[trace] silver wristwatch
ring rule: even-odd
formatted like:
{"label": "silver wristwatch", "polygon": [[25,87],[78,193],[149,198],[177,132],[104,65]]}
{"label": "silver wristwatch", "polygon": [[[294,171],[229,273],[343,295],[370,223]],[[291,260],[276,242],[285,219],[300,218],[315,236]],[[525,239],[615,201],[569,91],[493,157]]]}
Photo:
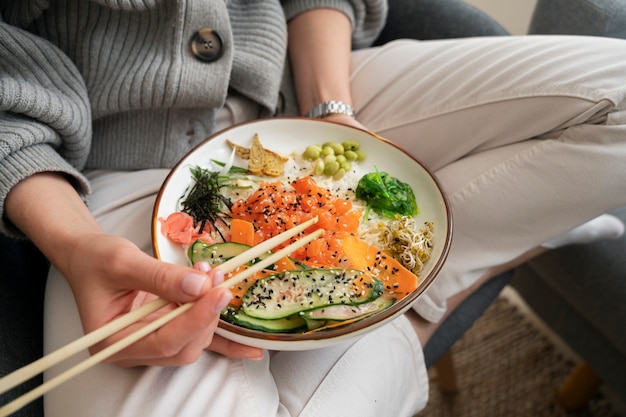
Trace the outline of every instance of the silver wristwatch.
{"label": "silver wristwatch", "polygon": [[306,117],[315,118],[322,118],[331,114],[343,114],[347,115],[351,117],[355,117],[355,112],[353,108],[348,104],[340,101],[331,100],[319,104],[314,107],[306,114]]}

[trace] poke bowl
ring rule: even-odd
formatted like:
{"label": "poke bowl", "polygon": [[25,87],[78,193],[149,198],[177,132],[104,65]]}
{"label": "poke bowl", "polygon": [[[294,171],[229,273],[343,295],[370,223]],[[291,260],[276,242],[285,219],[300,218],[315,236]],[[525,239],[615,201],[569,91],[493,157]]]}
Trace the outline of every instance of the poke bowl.
{"label": "poke bowl", "polygon": [[445,262],[451,244],[453,224],[448,200],[436,178],[426,166],[395,144],[368,131],[322,120],[301,118],[274,118],[239,124],[214,134],[190,151],[170,172],[159,190],[152,215],[152,241],[154,257],[166,262],[184,265],[205,261],[215,266],[279,233],[314,217],[318,220],[309,230],[325,229],[322,236],[243,282],[232,287],[233,301],[222,313],[216,333],[235,342],[271,350],[304,350],[320,348],[355,339],[404,314],[435,280]]}

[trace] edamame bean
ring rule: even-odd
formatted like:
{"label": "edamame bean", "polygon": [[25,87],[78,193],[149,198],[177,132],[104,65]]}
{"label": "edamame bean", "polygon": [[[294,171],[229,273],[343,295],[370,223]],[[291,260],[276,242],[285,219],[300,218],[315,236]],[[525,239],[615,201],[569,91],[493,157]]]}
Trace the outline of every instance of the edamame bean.
{"label": "edamame bean", "polygon": [[325,156],[323,159],[324,163],[327,164],[331,162],[337,161],[338,163],[337,158],[339,157],[337,157],[333,154],[332,154]]}
{"label": "edamame bean", "polygon": [[358,157],[358,153],[352,150],[346,150],[343,155],[346,159],[348,161],[356,161]]}
{"label": "edamame bean", "polygon": [[334,175],[340,168],[339,164],[335,161],[333,161],[325,165],[324,172],[325,175],[330,176]]}
{"label": "edamame bean", "polygon": [[307,147],[303,153],[303,157],[306,159],[313,161],[319,158],[321,154],[322,149],[323,148],[317,145],[311,145]]}
{"label": "edamame bean", "polygon": [[314,174],[316,175],[320,175],[324,174],[325,166],[325,165],[324,161],[320,159],[321,160],[317,160],[314,170]]}
{"label": "edamame bean", "polygon": [[336,155],[339,155],[344,153],[344,148],[340,143],[336,142],[326,142],[322,144],[322,148],[328,147],[332,148]]}
{"label": "edamame bean", "polygon": [[355,141],[344,141],[342,144],[342,145],[345,150],[349,150],[354,151],[358,150],[360,146],[359,142]]}
{"label": "edamame bean", "polygon": [[338,169],[333,175],[333,179],[335,180],[339,180],[345,175],[346,171],[342,168]]}
{"label": "edamame bean", "polygon": [[328,146],[324,146],[322,147],[321,156],[323,156],[334,155],[335,153],[334,149],[332,147]]}
{"label": "edamame bean", "polygon": [[329,141],[322,144],[309,145],[304,151],[302,156],[306,159],[315,162],[314,171],[314,175],[322,175],[331,176],[336,180],[343,178],[344,175],[352,169],[352,163],[357,162],[364,161],[366,157],[365,153],[360,148],[360,143],[356,141],[345,141],[341,143],[337,142]]}

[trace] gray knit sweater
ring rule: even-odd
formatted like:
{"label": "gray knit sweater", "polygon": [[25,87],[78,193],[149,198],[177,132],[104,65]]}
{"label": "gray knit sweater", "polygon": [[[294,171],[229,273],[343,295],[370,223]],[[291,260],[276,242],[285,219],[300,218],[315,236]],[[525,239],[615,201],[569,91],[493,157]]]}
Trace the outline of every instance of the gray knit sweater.
{"label": "gray knit sweater", "polygon": [[[11,187],[24,178],[37,172],[52,171],[66,173],[81,194],[87,195],[89,186],[81,171],[93,168],[133,169],[171,167],[190,149],[213,132],[213,109],[222,106],[229,92],[234,90],[260,104],[264,110],[262,116],[273,115],[280,93],[287,101],[287,114],[297,113],[292,86],[286,82],[286,20],[313,7],[332,7],[342,11],[353,21],[353,47],[362,47],[372,42],[384,23],[387,5],[381,0],[2,0],[0,7],[0,213],[4,214],[4,201]],[[219,33],[224,45],[222,58],[210,63],[199,61],[190,50],[189,39],[199,28],[210,28]],[[20,235],[2,215],[0,232]]]}

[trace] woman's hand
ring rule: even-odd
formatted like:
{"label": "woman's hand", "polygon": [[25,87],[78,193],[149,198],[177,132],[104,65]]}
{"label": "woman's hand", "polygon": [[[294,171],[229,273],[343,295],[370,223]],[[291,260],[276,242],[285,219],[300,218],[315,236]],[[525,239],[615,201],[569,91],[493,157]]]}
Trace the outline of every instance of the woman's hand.
{"label": "woman's hand", "polygon": [[[124,367],[143,365],[167,366],[188,364],[194,362],[204,349],[208,348],[231,357],[244,357],[257,358],[263,355],[263,350],[230,343],[225,350],[223,340],[215,339],[214,332],[218,323],[220,311],[226,307],[232,296],[227,288],[213,288],[223,281],[224,274],[219,269],[210,269],[207,264],[198,264],[195,269],[164,263],[149,256],[129,242],[119,237],[103,234],[89,237],[89,245],[80,245],[73,250],[70,282],[76,299],[85,331],[89,332],[154,299],[156,295],[173,302],[92,348],[95,352],[111,344],[184,303],[194,301],[194,306],[184,314],[115,355],[108,360]],[[91,277],[86,279],[76,277]]]}
{"label": "woman's hand", "polygon": [[[148,255],[126,239],[104,233],[97,224],[82,201],[68,182],[61,176],[54,174],[36,174],[15,186],[5,201],[7,216],[27,234],[67,279],[74,293],[85,332],[89,332],[157,297],[162,297],[172,303],[93,347],[92,351],[100,350],[174,308],[180,303],[195,302],[191,309],[141,340],[113,356],[110,360],[121,366],[152,365],[166,366],[186,364],[195,361],[205,348],[233,357],[260,358],[264,352],[259,349],[226,342],[222,339],[214,337],[220,311],[230,300],[231,295],[229,289],[213,288],[223,280],[223,274],[200,263],[197,269],[161,262]],[[46,201],[46,216],[41,216],[38,209],[40,201]]]}

